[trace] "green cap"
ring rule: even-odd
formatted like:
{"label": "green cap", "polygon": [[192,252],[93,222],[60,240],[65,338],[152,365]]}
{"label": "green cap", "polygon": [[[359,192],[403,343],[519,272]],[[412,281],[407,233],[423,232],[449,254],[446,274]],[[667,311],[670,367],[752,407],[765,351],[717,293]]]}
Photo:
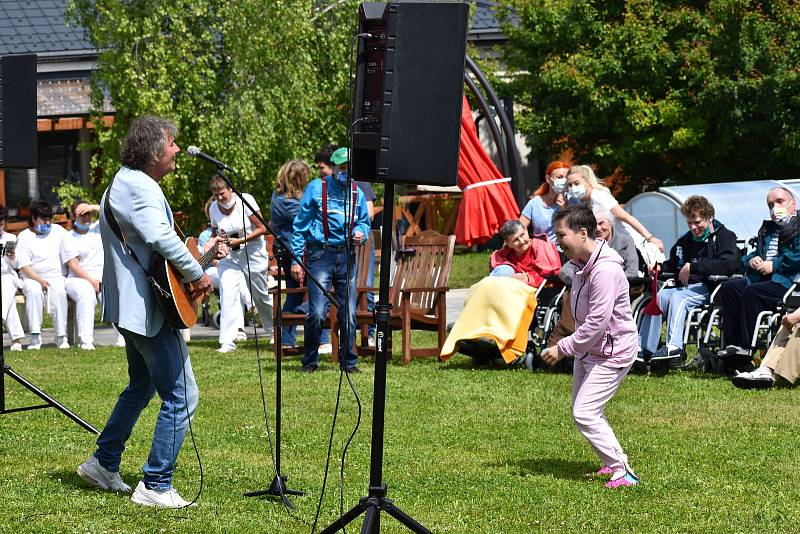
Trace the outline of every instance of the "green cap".
{"label": "green cap", "polygon": [[331,162],[336,165],[340,165],[349,161],[349,149],[346,147],[339,147],[331,156]]}

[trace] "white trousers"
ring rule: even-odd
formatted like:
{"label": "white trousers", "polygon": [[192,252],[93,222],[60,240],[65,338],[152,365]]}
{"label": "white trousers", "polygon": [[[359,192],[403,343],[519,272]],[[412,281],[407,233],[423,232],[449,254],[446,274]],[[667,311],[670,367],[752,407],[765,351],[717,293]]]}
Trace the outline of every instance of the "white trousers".
{"label": "white trousers", "polygon": [[94,340],[93,334],[95,310],[99,295],[95,293],[91,283],[82,278],[67,278],[65,284],[68,297],[74,301],[76,305],[76,319],[79,342],[82,344],[93,344]]}
{"label": "white trousers", "polygon": [[0,290],[2,293],[2,297],[0,305],[2,306],[2,319],[5,324],[12,341],[18,340],[24,337],[24,331],[21,324],[15,301],[15,296],[18,289],[16,284],[17,280],[14,274],[4,274],[1,278],[1,285]]}
{"label": "white trousers", "polygon": [[64,277],[58,276],[44,279],[50,284],[50,289],[45,293],[37,281],[27,278],[23,280],[23,291],[25,298],[25,309],[29,327],[31,334],[40,334],[44,307],[46,306],[53,319],[53,324],[56,336],[66,336],[67,310],[67,297]]}
{"label": "white trousers", "polygon": [[225,258],[219,261],[217,266],[220,280],[220,308],[221,312],[219,341],[220,345],[233,344],[238,330],[243,327],[244,323],[241,294],[250,290],[252,301],[257,309],[264,329],[267,336],[272,336],[272,297],[268,294],[267,279],[268,259],[264,252],[250,255],[249,265],[252,276],[248,281],[246,258]]}

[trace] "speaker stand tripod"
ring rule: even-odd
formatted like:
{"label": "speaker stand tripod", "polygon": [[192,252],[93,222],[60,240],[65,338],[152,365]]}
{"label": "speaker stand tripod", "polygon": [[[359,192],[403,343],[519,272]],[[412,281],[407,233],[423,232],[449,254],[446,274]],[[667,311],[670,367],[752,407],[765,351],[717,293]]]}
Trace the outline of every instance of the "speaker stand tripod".
{"label": "speaker stand tripod", "polygon": [[[392,218],[390,213],[386,213],[383,220],[380,271],[379,299],[376,305],[376,353],[370,462],[370,482],[367,496],[361,498],[358,504],[345,513],[330,525],[321,531],[320,534],[335,534],[363,513],[364,517],[360,534],[380,534],[380,511],[386,512],[413,532],[420,534],[432,534],[429,530],[399,508],[395,506],[392,500],[386,497],[387,488],[382,479],[382,472],[385,418],[387,359],[387,351],[391,338],[389,323],[392,305],[388,302],[389,295],[391,260],[391,236]],[[384,194],[384,206],[391,206],[394,199],[394,183],[386,182]]]}
{"label": "speaker stand tripod", "polygon": [[[17,373],[8,365],[6,365],[4,357],[4,347],[0,347],[0,368],[2,368],[2,372],[0,372],[0,415],[16,412],[53,407],[75,422],[77,424],[88,431],[99,435],[101,432],[74,413]],[[5,402],[5,378],[6,374],[43,400],[45,404],[22,407],[7,409]]]}

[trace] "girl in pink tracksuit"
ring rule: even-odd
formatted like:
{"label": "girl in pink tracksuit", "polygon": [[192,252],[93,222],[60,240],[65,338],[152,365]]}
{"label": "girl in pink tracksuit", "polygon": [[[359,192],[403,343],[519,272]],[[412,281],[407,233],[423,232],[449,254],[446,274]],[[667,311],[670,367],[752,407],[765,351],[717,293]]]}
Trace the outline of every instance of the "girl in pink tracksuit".
{"label": "girl in pink tracksuit", "polygon": [[574,369],[572,398],[573,418],[578,429],[589,442],[603,463],[603,467],[597,474],[612,475],[606,487],[630,486],[638,484],[638,479],[631,469],[626,456],[604,414],[605,405],[613,396],[634,363],[638,347],[637,328],[633,320],[629,299],[629,286],[623,270],[623,259],[601,239],[595,239],[596,221],[590,209],[578,206],[561,209],[554,218],[557,240],[563,251],[578,268],[573,280],[570,298],[576,325],[576,332],[541,352],[542,359],[551,364],[568,355],[574,356]]}

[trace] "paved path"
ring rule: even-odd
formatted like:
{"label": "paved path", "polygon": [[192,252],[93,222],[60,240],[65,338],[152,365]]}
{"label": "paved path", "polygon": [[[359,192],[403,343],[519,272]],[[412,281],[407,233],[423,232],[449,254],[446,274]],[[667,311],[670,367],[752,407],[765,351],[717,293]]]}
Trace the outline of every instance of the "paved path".
{"label": "paved path", "polygon": [[[447,322],[448,326],[452,325],[462,310],[465,297],[468,289],[451,289],[447,295]],[[116,340],[116,333],[113,328],[107,325],[99,325],[95,327],[95,345],[101,346],[113,345]],[[216,328],[197,325],[191,329],[191,340],[217,339],[219,332]],[[54,335],[52,329],[46,329],[42,336],[44,345],[54,346]],[[3,346],[7,349],[10,345],[10,339],[4,330],[3,335]],[[30,338],[25,338],[22,345],[26,346]],[[252,328],[247,328],[248,334],[252,332]]]}

